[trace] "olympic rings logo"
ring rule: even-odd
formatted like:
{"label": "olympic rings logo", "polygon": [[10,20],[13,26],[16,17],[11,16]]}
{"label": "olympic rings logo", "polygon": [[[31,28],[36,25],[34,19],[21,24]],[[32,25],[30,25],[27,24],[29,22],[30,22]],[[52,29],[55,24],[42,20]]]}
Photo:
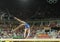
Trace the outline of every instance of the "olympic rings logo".
{"label": "olympic rings logo", "polygon": [[58,2],[58,0],[48,0],[46,1],[50,4],[54,4]]}

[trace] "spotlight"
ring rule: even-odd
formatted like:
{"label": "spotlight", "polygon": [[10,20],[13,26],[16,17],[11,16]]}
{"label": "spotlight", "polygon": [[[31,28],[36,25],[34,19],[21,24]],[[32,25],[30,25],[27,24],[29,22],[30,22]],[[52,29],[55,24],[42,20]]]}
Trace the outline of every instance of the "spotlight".
{"label": "spotlight", "polygon": [[27,2],[29,0],[20,0],[23,2]]}

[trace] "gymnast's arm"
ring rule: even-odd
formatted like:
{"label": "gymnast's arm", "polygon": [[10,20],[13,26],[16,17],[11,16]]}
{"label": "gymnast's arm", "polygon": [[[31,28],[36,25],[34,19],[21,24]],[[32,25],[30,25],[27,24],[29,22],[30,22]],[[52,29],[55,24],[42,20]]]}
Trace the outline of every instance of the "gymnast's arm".
{"label": "gymnast's arm", "polygon": [[21,20],[16,17],[13,18],[15,19],[21,23],[23,23],[24,25],[25,22]]}
{"label": "gymnast's arm", "polygon": [[25,22],[21,20],[16,17],[13,18],[15,19],[21,23],[23,24],[21,24],[11,31],[16,31],[18,29],[22,26],[23,26]]}
{"label": "gymnast's arm", "polygon": [[20,22],[22,21],[16,17],[13,18]]}

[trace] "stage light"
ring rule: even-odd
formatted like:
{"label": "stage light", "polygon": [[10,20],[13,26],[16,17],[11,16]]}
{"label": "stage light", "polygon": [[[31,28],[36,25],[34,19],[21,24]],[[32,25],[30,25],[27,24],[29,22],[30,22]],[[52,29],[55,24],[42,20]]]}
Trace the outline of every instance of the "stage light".
{"label": "stage light", "polygon": [[20,7],[25,8],[31,7],[34,2],[34,0],[17,0],[17,4],[18,3]]}
{"label": "stage light", "polygon": [[23,2],[28,2],[28,0],[20,0]]}

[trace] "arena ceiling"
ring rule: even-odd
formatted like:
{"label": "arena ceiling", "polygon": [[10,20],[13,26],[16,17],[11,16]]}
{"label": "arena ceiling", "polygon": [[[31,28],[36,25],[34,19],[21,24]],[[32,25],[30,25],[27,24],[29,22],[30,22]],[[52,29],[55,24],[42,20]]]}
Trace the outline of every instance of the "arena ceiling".
{"label": "arena ceiling", "polygon": [[[9,11],[10,14],[23,19],[24,18],[24,19],[41,19],[41,18],[51,18],[52,17],[52,18],[60,18],[60,15],[59,15],[60,14],[60,0],[54,0],[54,1],[53,0],[0,0],[0,7],[1,9],[5,10],[5,9],[9,9],[7,11]],[[56,2],[55,2],[56,1]]]}

